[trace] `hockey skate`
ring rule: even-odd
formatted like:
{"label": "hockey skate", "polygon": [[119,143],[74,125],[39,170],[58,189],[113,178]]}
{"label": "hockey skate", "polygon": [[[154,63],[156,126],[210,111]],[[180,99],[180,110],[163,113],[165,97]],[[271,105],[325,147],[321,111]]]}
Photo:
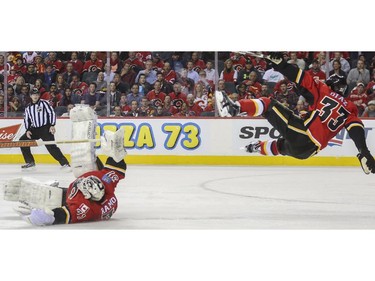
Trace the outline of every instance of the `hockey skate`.
{"label": "hockey skate", "polygon": [[34,171],[36,167],[36,166],[34,162],[30,162],[32,163],[26,163],[26,164],[21,166],[22,171]]}
{"label": "hockey skate", "polygon": [[248,153],[260,153],[261,151],[261,141],[253,141],[255,142],[251,142],[249,145],[248,144],[245,148]]}
{"label": "hockey skate", "polygon": [[237,102],[235,102],[228,97],[226,93],[219,91],[215,91],[215,98],[218,111],[219,115],[222,117],[230,117],[237,116],[240,112],[240,104]]}

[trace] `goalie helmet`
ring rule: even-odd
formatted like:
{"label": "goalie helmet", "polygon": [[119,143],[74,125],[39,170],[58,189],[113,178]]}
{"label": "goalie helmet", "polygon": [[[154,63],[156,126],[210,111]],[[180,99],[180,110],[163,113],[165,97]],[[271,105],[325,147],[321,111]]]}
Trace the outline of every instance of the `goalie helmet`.
{"label": "goalie helmet", "polygon": [[326,81],[326,83],[334,92],[339,94],[345,97],[347,94],[347,87],[346,78],[343,76],[338,75],[336,74],[332,74]]}
{"label": "goalie helmet", "polygon": [[103,184],[100,179],[95,176],[88,176],[84,178],[81,178],[81,180],[78,184],[81,191],[83,190],[87,190],[91,195],[91,199],[95,201],[97,201],[101,200],[104,195],[105,191],[105,188]]}

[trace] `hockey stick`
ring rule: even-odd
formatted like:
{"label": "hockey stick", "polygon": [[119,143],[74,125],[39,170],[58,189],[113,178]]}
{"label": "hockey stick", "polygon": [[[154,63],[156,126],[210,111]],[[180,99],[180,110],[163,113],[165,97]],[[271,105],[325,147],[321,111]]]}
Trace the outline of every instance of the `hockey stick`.
{"label": "hockey stick", "polygon": [[249,51],[239,51],[241,52],[237,52],[242,55],[247,55],[260,58],[264,58],[263,59],[267,57],[262,53],[258,53]]}
{"label": "hockey stick", "polygon": [[99,142],[102,140],[98,139],[85,139],[83,140],[68,140],[52,141],[32,140],[11,141],[7,142],[0,142],[0,148],[25,147],[32,147],[46,145],[61,144],[65,144],[86,143]]}

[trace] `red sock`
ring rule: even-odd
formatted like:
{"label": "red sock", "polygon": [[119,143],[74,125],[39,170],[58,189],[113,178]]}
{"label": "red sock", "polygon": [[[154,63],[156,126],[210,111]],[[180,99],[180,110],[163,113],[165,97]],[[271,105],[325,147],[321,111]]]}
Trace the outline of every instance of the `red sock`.
{"label": "red sock", "polygon": [[271,100],[268,98],[262,98],[264,97],[257,99],[247,99],[239,100],[239,102],[241,106],[241,112],[245,112],[250,116],[259,116],[263,114],[267,109],[269,105]]}
{"label": "red sock", "polygon": [[279,154],[279,152],[277,148],[277,140],[270,140],[268,141],[261,141],[261,149],[260,153],[263,155],[269,155],[274,156]]}

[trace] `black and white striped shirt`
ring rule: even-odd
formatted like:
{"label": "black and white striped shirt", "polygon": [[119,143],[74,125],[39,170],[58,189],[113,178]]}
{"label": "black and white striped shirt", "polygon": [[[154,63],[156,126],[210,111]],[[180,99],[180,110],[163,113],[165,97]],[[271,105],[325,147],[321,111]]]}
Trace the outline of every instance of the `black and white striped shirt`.
{"label": "black and white striped shirt", "polygon": [[56,115],[53,108],[52,107],[49,103],[49,102],[45,100],[39,99],[40,100],[36,103],[32,103],[32,102],[26,107],[25,112],[24,124],[25,124],[26,131],[30,129],[31,127],[36,128],[38,128],[46,125],[50,125],[55,126],[56,122]]}

